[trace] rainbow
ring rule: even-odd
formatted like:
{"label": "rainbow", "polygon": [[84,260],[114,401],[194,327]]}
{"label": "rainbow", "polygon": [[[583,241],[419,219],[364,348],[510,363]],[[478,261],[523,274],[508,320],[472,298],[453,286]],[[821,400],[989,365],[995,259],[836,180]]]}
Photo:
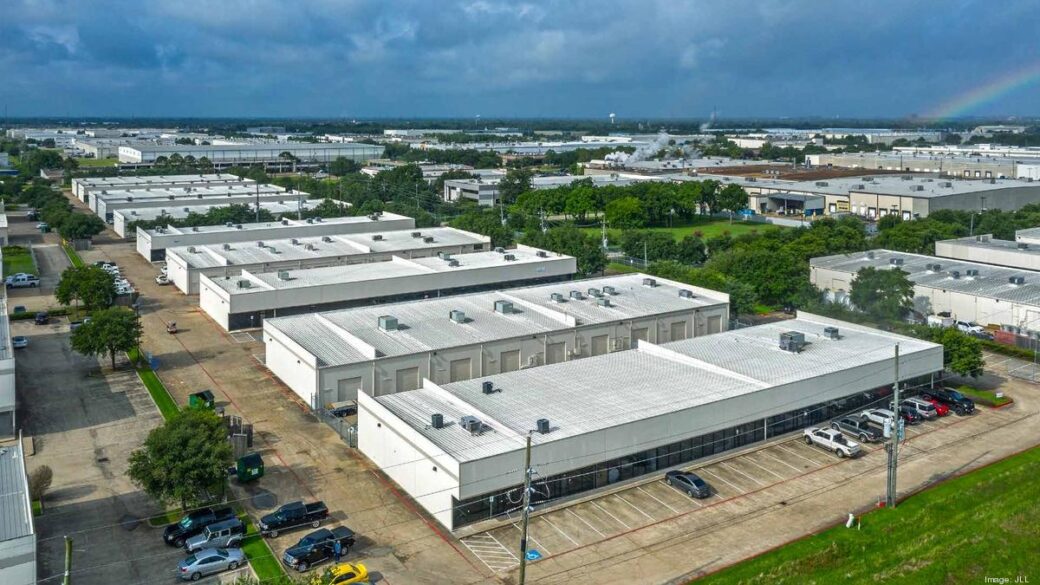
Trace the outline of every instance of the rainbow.
{"label": "rainbow", "polygon": [[992,79],[986,83],[956,96],[935,109],[928,117],[932,118],[945,119],[963,116],[988,103],[994,102],[998,99],[1030,84],[1040,80],[1040,61],[1018,70],[1005,73]]}

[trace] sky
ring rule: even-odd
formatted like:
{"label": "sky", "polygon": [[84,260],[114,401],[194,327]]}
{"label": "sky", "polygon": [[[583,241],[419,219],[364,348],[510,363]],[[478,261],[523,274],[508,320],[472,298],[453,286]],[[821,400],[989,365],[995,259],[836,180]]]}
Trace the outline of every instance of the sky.
{"label": "sky", "polygon": [[11,116],[390,117],[605,117],[613,111],[619,118],[704,118],[716,108],[720,117],[903,117],[913,115],[1040,116],[1040,46],[1036,31],[1040,0],[855,0],[563,0],[559,1],[423,0],[0,0],[0,102]]}

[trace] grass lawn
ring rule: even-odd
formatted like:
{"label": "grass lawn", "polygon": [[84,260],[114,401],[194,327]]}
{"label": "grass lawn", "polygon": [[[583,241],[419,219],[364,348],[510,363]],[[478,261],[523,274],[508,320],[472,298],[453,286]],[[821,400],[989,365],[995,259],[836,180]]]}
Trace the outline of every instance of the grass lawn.
{"label": "grass lawn", "polygon": [[[765,231],[786,228],[769,224],[745,222],[735,219],[731,225],[728,220],[715,218],[699,219],[678,223],[672,227],[659,227],[645,228],[651,231],[670,233],[676,240],[680,240],[687,236],[692,236],[697,232],[701,232],[701,237],[705,239],[716,236],[722,235],[727,232],[733,237],[754,232],[761,233]],[[612,245],[619,243],[622,230],[616,229],[608,229],[608,239]],[[600,237],[602,228],[597,227],[580,228],[585,232]]]}
{"label": "grass lawn", "polygon": [[32,500],[31,504],[33,517],[37,517],[42,515],[43,511],[42,502],[39,500]]}
{"label": "grass lawn", "polygon": [[286,574],[279,560],[275,557],[273,552],[262,535],[260,535],[253,521],[246,514],[241,514],[240,518],[247,528],[246,537],[243,542],[242,549],[250,563],[260,583],[265,583],[285,578]]}
{"label": "grass lawn", "polygon": [[33,260],[32,255],[28,249],[20,246],[4,246],[2,249],[3,261],[3,276],[19,273],[37,274],[36,268]]}
{"label": "grass lawn", "polygon": [[73,266],[80,267],[86,265],[77,252],[70,243],[62,242],[62,247],[66,253],[70,260]]}
{"label": "grass lawn", "polygon": [[148,520],[148,524],[153,527],[164,527],[179,521],[184,514],[184,513],[178,510],[169,510],[164,513],[156,516],[150,517]]}
{"label": "grass lawn", "polygon": [[[137,373],[144,384],[164,419],[168,419],[179,412],[180,408],[168,391],[165,386],[155,373],[146,362],[137,368]],[[136,361],[137,353],[135,349],[127,353],[129,358],[132,362]]]}
{"label": "grass lawn", "polygon": [[863,516],[861,530],[847,529],[842,525],[792,543],[699,580],[696,584],[828,584],[837,583],[974,584],[985,582],[985,577],[1010,577],[1010,584],[1019,576],[1037,577],[1036,544],[1040,538],[1040,507],[1036,503],[1040,497],[1040,448],[1034,448],[910,497],[894,509],[881,509]]}
{"label": "grass lawn", "polygon": [[625,264],[612,262],[606,266],[606,273],[611,274],[624,274],[641,272],[639,268]]}
{"label": "grass lawn", "polygon": [[956,389],[961,393],[978,403],[993,407],[999,407],[1010,403],[1014,400],[1006,396],[997,398],[994,392],[989,390],[984,390],[965,385],[961,385]]}

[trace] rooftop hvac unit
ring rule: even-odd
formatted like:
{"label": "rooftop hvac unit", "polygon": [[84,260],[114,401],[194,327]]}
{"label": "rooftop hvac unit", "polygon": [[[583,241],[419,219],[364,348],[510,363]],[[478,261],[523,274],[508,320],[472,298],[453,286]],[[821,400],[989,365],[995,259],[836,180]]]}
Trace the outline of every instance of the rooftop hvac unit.
{"label": "rooftop hvac unit", "polygon": [[399,326],[397,318],[389,315],[378,316],[378,328],[385,331],[394,331],[398,330]]}
{"label": "rooftop hvac unit", "polygon": [[290,275],[288,271],[284,270],[281,270],[277,272],[277,276],[278,280],[285,281],[291,280],[290,279]]}
{"label": "rooftop hvac unit", "polygon": [[555,293],[555,292],[550,294],[550,300],[553,302],[559,303],[564,302],[564,298],[562,294],[560,293]]}
{"label": "rooftop hvac unit", "polygon": [[780,333],[779,344],[780,349],[791,352],[796,353],[801,351],[805,344],[805,338],[803,333],[792,331]]}
{"label": "rooftop hvac unit", "polygon": [[257,247],[262,248],[266,247],[265,246],[265,243],[262,241],[257,241]]}
{"label": "rooftop hvac unit", "polygon": [[1023,250],[1027,249],[1029,248],[1029,244],[1025,242],[1021,242],[1017,243],[1017,248]]}
{"label": "rooftop hvac unit", "polygon": [[913,176],[911,175],[904,175],[900,177],[904,181],[911,181],[913,178]]}
{"label": "rooftop hvac unit", "polygon": [[537,431],[541,434],[546,434],[550,432],[550,424],[548,419],[543,418],[536,421],[536,425]]}
{"label": "rooftop hvac unit", "polygon": [[283,218],[281,221],[281,224],[286,226],[290,224],[289,223],[288,219]]}
{"label": "rooftop hvac unit", "polygon": [[460,420],[460,426],[466,431],[474,435],[482,433],[483,425],[479,418],[472,416],[463,416]]}
{"label": "rooftop hvac unit", "polygon": [[368,215],[368,219],[369,219],[372,221],[376,221],[379,219],[379,215],[375,213]]}
{"label": "rooftop hvac unit", "polygon": [[313,251],[316,249],[314,245],[310,243],[306,243],[304,247],[306,251]]}
{"label": "rooftop hvac unit", "polygon": [[592,288],[587,289],[587,292],[588,296],[596,298],[602,296],[600,289],[594,287]]}
{"label": "rooftop hvac unit", "polygon": [[235,226],[234,227],[239,230],[243,229],[243,225],[241,224],[235,224]]}
{"label": "rooftop hvac unit", "polygon": [[507,254],[503,255],[503,260],[508,261],[512,261],[516,260],[516,258],[514,254]]}
{"label": "rooftop hvac unit", "polygon": [[616,288],[612,286],[608,285],[607,286],[603,286],[602,289],[603,294],[608,295],[616,295],[617,293]]}
{"label": "rooftop hvac unit", "polygon": [[495,247],[494,250],[497,253],[504,254],[505,252],[505,248],[501,247]]}
{"label": "rooftop hvac unit", "polygon": [[447,261],[447,265],[450,267],[458,267],[460,264],[458,260],[453,258]]}
{"label": "rooftop hvac unit", "polygon": [[911,187],[911,191],[918,191],[916,192],[924,191],[924,186],[922,185],[912,185]]}
{"label": "rooftop hvac unit", "polygon": [[865,188],[865,185],[863,184],[857,184],[853,186],[854,191],[855,190],[861,190]]}
{"label": "rooftop hvac unit", "polygon": [[423,234],[419,231],[414,231],[410,234],[412,238],[420,238],[422,235]]}
{"label": "rooftop hvac unit", "polygon": [[126,199],[126,201],[131,202],[133,201],[133,197],[132,196],[128,196]]}
{"label": "rooftop hvac unit", "polygon": [[597,298],[596,302],[598,306],[605,307],[611,307],[612,305],[610,300],[611,299],[603,297],[605,298]]}
{"label": "rooftop hvac unit", "polygon": [[317,223],[321,223],[325,220],[321,217],[318,217],[314,219]]}
{"label": "rooftop hvac unit", "polygon": [[960,277],[960,272],[956,270],[952,270],[949,272],[949,276],[954,279],[959,279]]}
{"label": "rooftop hvac unit", "polygon": [[322,239],[323,242],[330,243],[332,242],[332,240],[331,236],[323,236]]}
{"label": "rooftop hvac unit", "polygon": [[431,415],[431,427],[435,429],[440,429],[444,427],[444,422],[443,415],[439,413],[435,413]]}
{"label": "rooftop hvac unit", "polygon": [[232,248],[230,244],[228,243],[224,243],[223,246],[223,250],[228,251],[230,251]]}
{"label": "rooftop hvac unit", "polygon": [[168,198],[168,200],[174,200],[177,198],[173,195],[169,195]]}
{"label": "rooftop hvac unit", "polygon": [[381,234],[375,234],[372,236],[372,240],[375,241],[382,241],[383,239],[383,235]]}
{"label": "rooftop hvac unit", "polygon": [[186,250],[190,253],[196,253],[197,249],[193,246],[189,246]]}
{"label": "rooftop hvac unit", "polygon": [[492,381],[488,380],[482,382],[481,386],[483,394],[488,395],[492,394],[496,392],[501,392],[501,389],[495,389]]}
{"label": "rooftop hvac unit", "polygon": [[131,210],[130,213],[132,216],[136,216],[137,215],[137,211],[135,210]]}
{"label": "rooftop hvac unit", "polygon": [[313,218],[308,218],[307,220],[306,218],[306,223],[309,224],[313,224],[314,222]]}
{"label": "rooftop hvac unit", "polygon": [[571,290],[569,293],[569,297],[572,299],[577,300],[582,300],[585,298],[584,297],[580,291],[575,290]]}
{"label": "rooftop hvac unit", "polygon": [[247,289],[251,287],[251,281],[247,280],[238,280],[237,283],[238,288],[245,289]]}
{"label": "rooftop hvac unit", "polygon": [[692,291],[685,289],[681,289],[677,292],[680,298],[691,299],[696,298]]}
{"label": "rooftop hvac unit", "polygon": [[546,251],[540,250],[536,252],[537,257],[543,258],[547,258],[548,257],[548,253]]}
{"label": "rooftop hvac unit", "polygon": [[651,278],[644,278],[642,281],[642,285],[648,287],[655,287],[657,286],[657,282],[655,279]]}
{"label": "rooftop hvac unit", "polygon": [[464,312],[460,310],[451,310],[449,314],[449,318],[452,322],[463,324],[467,322],[467,319]]}
{"label": "rooftop hvac unit", "polygon": [[426,243],[432,243],[436,240],[431,236],[427,236],[422,238],[423,242]]}
{"label": "rooftop hvac unit", "polygon": [[447,260],[451,259],[451,253],[443,251],[439,251],[437,254],[438,257],[443,260]]}
{"label": "rooftop hvac unit", "polygon": [[1024,277],[1020,276],[1013,276],[1009,277],[1009,283],[1010,283],[1014,285],[1020,285],[1024,284]]}
{"label": "rooftop hvac unit", "polygon": [[184,212],[189,212],[191,208],[185,207],[183,209]]}
{"label": "rooftop hvac unit", "polygon": [[894,266],[902,266],[904,263],[904,259],[902,258],[890,258],[889,263]]}
{"label": "rooftop hvac unit", "polygon": [[826,181],[817,181],[816,180],[815,185],[819,187],[824,187],[828,186],[828,182]]}
{"label": "rooftop hvac unit", "polygon": [[513,313],[513,303],[505,300],[496,300],[494,303],[494,311],[500,313],[505,314],[509,314]]}
{"label": "rooftop hvac unit", "polygon": [[290,238],[290,243],[295,246],[297,246],[300,244],[299,239],[293,238],[291,240]]}
{"label": "rooftop hvac unit", "polygon": [[839,340],[839,329],[836,327],[829,326],[824,328],[823,332],[824,336],[830,339],[835,340]]}
{"label": "rooftop hvac unit", "polygon": [[976,269],[967,269],[964,274],[968,277],[978,277],[980,272]]}
{"label": "rooftop hvac unit", "polygon": [[197,226],[193,226],[192,229],[193,232],[198,232],[199,230]]}
{"label": "rooftop hvac unit", "polygon": [[[204,194],[200,193],[196,195],[198,199],[203,199],[203,195]],[[232,196],[229,193],[228,197]]]}
{"label": "rooftop hvac unit", "polygon": [[945,181],[947,182],[940,182],[939,185],[942,188],[950,188],[954,187],[952,182]]}

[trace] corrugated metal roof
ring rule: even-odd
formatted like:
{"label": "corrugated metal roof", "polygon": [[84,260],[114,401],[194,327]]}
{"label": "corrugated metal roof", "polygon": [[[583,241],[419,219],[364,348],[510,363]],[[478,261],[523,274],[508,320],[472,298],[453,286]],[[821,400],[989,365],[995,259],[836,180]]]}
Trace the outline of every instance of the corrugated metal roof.
{"label": "corrugated metal roof", "polygon": [[0,542],[30,535],[34,532],[29,504],[27,482],[21,448],[17,443],[0,449]]}

